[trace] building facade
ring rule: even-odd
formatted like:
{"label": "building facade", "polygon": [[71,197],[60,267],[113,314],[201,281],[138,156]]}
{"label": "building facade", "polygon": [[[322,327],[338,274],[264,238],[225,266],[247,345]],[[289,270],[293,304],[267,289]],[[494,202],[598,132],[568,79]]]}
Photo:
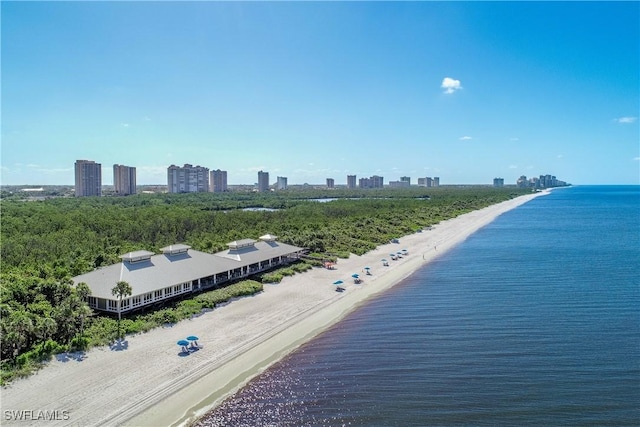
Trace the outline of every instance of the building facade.
{"label": "building facade", "polygon": [[201,166],[193,166],[190,164],[186,164],[182,167],[172,165],[168,167],[168,193],[184,193],[207,192],[209,191],[209,169]]}
{"label": "building facade", "polygon": [[408,188],[410,187],[410,183],[408,181],[404,181],[400,180],[401,181],[389,181],[389,187],[392,188]]}
{"label": "building facade", "polygon": [[282,177],[278,176],[277,178],[276,187],[277,190],[285,190],[288,188],[287,185],[287,177]]}
{"label": "building facade", "polygon": [[558,180],[556,176],[548,175],[541,175],[538,177],[533,177],[529,179],[524,175],[520,176],[516,182],[516,185],[521,188],[533,188],[537,189],[559,187],[572,185],[564,181]]}
{"label": "building facade", "polygon": [[265,192],[269,191],[269,173],[267,172],[259,171],[258,174],[258,191],[261,192]]}
{"label": "building facade", "polygon": [[113,166],[114,182],[114,190],[115,194],[120,195],[127,195],[136,194],[136,168],[127,166],[114,164]]}
{"label": "building facade", "polygon": [[210,171],[210,191],[216,193],[221,192],[225,192],[228,190],[227,183],[227,171],[223,171],[219,169]]}
{"label": "building facade", "polygon": [[438,177],[427,177],[423,178],[418,178],[418,184],[419,186],[430,187],[438,187],[440,178]]}
{"label": "building facade", "polygon": [[102,196],[101,164],[94,161],[86,160],[77,160],[75,163],[75,197]]}
{"label": "building facade", "polygon": [[327,188],[331,189],[335,188],[335,182],[333,178],[327,178],[326,180],[326,184]]}
{"label": "building facade", "polygon": [[493,181],[493,187],[499,188],[504,187],[504,179],[502,178],[494,178]]}
{"label": "building facade", "polygon": [[380,176],[374,175],[374,176],[367,178],[361,178],[359,181],[359,187],[364,189],[367,188],[383,188],[384,184],[384,178]]}
{"label": "building facade", "polygon": [[[189,245],[179,244],[171,245],[161,249],[162,255],[142,249],[119,256],[123,262],[109,266],[72,278],[74,283],[86,283],[91,291],[88,301],[90,307],[97,310],[116,313],[123,313],[169,300],[191,293],[223,286],[233,281],[248,277],[281,265],[285,265],[298,259],[306,250],[302,248],[278,242],[276,236],[268,234],[260,237],[258,241],[251,239],[243,239],[229,243],[227,250],[213,254],[192,250]],[[131,296],[123,299],[121,305],[111,291],[118,281],[126,281],[132,288]]]}
{"label": "building facade", "polygon": [[347,175],[347,188],[350,189],[355,189],[356,187],[356,175]]}

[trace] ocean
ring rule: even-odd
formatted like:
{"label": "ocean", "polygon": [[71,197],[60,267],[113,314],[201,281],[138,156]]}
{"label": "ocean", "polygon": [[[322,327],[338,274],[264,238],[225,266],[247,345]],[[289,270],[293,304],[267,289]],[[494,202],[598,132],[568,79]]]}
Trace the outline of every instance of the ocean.
{"label": "ocean", "polygon": [[518,425],[611,426],[640,425],[640,186],[577,186],[557,189],[504,214],[452,250],[349,315],[345,319],[270,368],[200,420],[198,426],[383,426]]}

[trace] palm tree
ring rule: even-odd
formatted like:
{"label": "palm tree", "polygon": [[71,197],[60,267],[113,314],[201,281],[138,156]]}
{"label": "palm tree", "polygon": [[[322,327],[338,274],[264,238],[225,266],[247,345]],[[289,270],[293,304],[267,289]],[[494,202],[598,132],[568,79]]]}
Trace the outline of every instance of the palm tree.
{"label": "palm tree", "polygon": [[91,316],[92,312],[90,308],[87,303],[88,298],[91,294],[91,291],[88,285],[84,282],[81,282],[76,285],[75,291],[80,303],[79,307],[77,309],[77,313],[80,320],[80,335],[83,336],[84,330],[84,322],[87,317]]}
{"label": "palm tree", "polygon": [[120,338],[120,333],[121,311],[121,302],[123,298],[132,295],[132,289],[128,282],[124,281],[119,281],[116,285],[112,290],[112,295],[117,296],[118,298],[118,329],[117,334],[119,340]]}
{"label": "palm tree", "polygon": [[80,282],[75,286],[77,296],[81,301],[86,302],[88,297],[91,295],[91,291],[88,285],[84,282]]}

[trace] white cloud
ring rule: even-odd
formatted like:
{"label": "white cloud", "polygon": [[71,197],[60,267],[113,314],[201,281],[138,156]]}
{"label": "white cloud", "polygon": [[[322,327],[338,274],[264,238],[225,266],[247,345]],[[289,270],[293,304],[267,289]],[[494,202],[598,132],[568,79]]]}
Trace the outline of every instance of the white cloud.
{"label": "white cloud", "polygon": [[460,80],[453,79],[449,77],[445,77],[442,82],[441,87],[441,88],[445,89],[443,93],[450,94],[458,90],[462,89],[461,83]]}
{"label": "white cloud", "polygon": [[633,160],[636,161],[640,161],[640,157],[634,157]]}
{"label": "white cloud", "polygon": [[470,136],[463,136],[458,139],[460,140],[470,140],[473,138]]}
{"label": "white cloud", "polygon": [[518,168],[517,165],[509,165],[508,168],[511,169],[516,169]]}
{"label": "white cloud", "polygon": [[121,126],[125,128],[128,128],[129,126],[129,124],[127,123],[121,123]]}
{"label": "white cloud", "polygon": [[633,123],[637,121],[637,117],[629,116],[627,117],[622,117],[614,119],[615,122],[622,124],[628,124]]}

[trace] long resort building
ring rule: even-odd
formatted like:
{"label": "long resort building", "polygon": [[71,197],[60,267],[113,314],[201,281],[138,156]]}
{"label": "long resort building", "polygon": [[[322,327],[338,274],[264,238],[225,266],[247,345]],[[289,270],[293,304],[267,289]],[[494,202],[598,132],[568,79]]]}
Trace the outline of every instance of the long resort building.
{"label": "long resort building", "polygon": [[190,246],[182,244],[171,245],[161,249],[162,254],[141,250],[128,253],[121,256],[122,262],[72,278],[75,284],[85,282],[91,290],[88,303],[90,307],[97,310],[118,313],[118,298],[112,294],[112,290],[119,281],[126,281],[132,288],[132,295],[123,299],[120,311],[123,313],[166,301],[187,294],[221,286],[229,282],[247,277],[296,260],[307,250],[302,248],[279,242],[276,236],[266,234],[257,241],[249,238],[229,243],[227,250],[213,254],[193,250]]}

